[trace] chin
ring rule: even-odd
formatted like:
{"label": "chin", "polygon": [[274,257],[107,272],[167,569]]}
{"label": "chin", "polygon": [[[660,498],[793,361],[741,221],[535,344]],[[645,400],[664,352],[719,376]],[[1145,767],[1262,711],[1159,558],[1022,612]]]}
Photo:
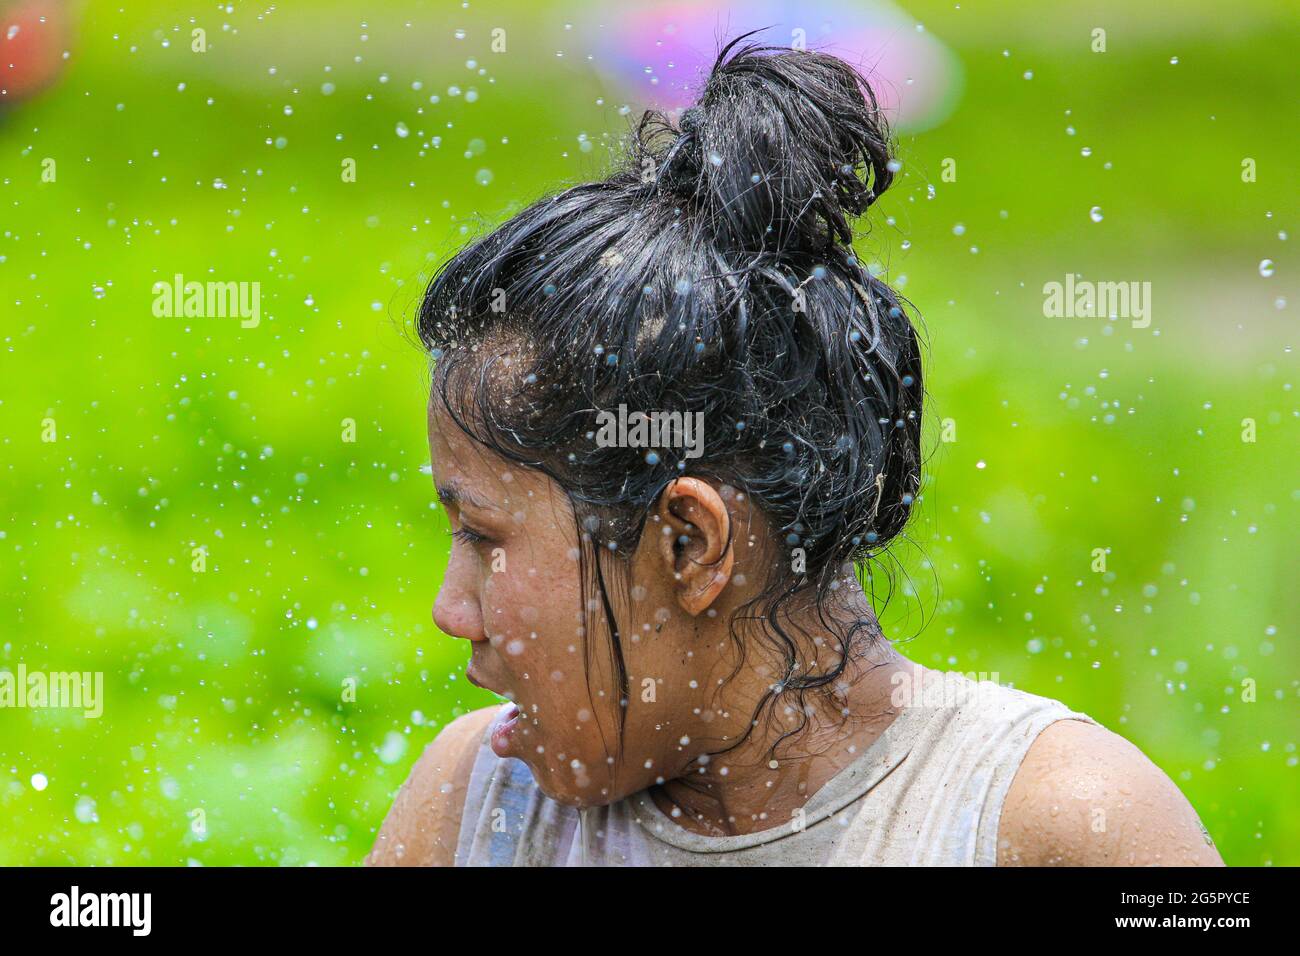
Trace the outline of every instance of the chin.
{"label": "chin", "polygon": [[613,787],[608,779],[600,780],[593,778],[589,784],[583,785],[570,768],[565,767],[557,771],[548,766],[540,767],[526,761],[535,782],[543,794],[561,805],[577,809],[593,809],[614,803],[636,791],[625,786]]}

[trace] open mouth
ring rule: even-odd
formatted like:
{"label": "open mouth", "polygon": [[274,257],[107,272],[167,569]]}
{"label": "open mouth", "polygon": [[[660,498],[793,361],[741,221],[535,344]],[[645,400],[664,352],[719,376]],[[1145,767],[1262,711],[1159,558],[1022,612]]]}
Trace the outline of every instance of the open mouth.
{"label": "open mouth", "polygon": [[506,703],[495,718],[492,727],[490,744],[493,751],[500,757],[507,757],[513,733],[521,722],[521,713],[517,705],[513,703]]}

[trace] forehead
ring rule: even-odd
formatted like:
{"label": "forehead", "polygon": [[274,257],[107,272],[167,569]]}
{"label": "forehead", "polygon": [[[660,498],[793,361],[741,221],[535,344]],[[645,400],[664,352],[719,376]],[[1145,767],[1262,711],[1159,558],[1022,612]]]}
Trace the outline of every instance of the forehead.
{"label": "forehead", "polygon": [[502,474],[514,470],[511,463],[495,452],[465,434],[440,401],[431,397],[427,413],[427,427],[432,469],[437,483],[448,488],[480,483],[492,476],[499,478]]}
{"label": "forehead", "polygon": [[[553,501],[558,490],[550,478],[541,473],[519,466],[464,433],[439,401],[431,399],[428,410],[428,435],[434,483],[445,503],[466,503],[483,506],[509,506],[516,508],[528,502]],[[559,492],[560,500],[568,497]]]}

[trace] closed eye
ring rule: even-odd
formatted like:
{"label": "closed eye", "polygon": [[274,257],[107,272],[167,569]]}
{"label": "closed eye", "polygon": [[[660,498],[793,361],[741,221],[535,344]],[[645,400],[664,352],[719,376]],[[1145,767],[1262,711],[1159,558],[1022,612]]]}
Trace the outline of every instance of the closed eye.
{"label": "closed eye", "polygon": [[450,532],[453,538],[467,544],[474,545],[488,540],[485,536],[466,526],[463,526]]}

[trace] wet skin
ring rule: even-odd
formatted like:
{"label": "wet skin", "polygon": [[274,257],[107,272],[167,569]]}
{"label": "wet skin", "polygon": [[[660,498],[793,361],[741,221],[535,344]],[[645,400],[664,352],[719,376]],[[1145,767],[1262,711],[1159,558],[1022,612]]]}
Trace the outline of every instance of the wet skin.
{"label": "wet skin", "polygon": [[[490,744],[497,754],[523,760],[546,795],[574,807],[600,806],[644,790],[687,829],[716,836],[747,832],[779,824],[880,735],[897,713],[889,700],[897,675],[924,671],[883,642],[848,665],[833,693],[815,708],[808,730],[770,766],[770,744],[800,718],[794,708],[779,702],[772,719],[750,727],[756,704],[781,673],[782,664],[751,639],[741,659],[726,625],[733,611],[758,591],[776,553],[764,518],[736,490],[693,478],[678,479],[660,496],[630,560],[601,556],[606,584],[618,626],[629,689],[624,707],[603,613],[583,613],[578,560],[579,532],[567,495],[545,475],[515,466],[465,436],[433,401],[428,420],[434,482],[454,532],[450,558],[432,613],[440,631],[471,643],[468,679],[505,697],[513,704],[471,713],[449,725],[427,749],[394,803],[367,861],[371,865],[451,864],[470,770],[483,733],[495,721]],[[1193,811],[1174,784],[1131,744],[1101,727],[1065,720],[1044,730],[1031,748],[1008,794],[1000,824],[1000,865],[1222,865]],[[874,613],[851,572],[838,580],[837,608],[864,618]],[[820,670],[836,663],[836,643],[826,635],[801,648],[801,657]],[[814,635],[824,632],[808,608],[791,619]],[[721,756],[714,756],[744,736],[745,742]]]}

